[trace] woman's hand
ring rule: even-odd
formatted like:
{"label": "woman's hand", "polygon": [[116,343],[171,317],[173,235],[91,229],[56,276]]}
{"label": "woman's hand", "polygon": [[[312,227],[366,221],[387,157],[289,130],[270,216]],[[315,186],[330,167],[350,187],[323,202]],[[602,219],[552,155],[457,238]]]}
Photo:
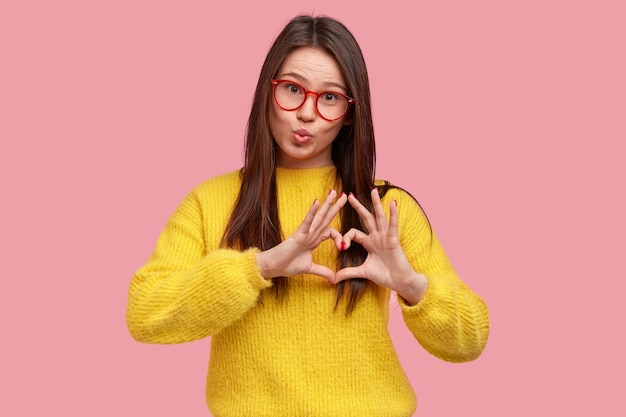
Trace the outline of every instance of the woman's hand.
{"label": "woman's hand", "polygon": [[260,268],[262,276],[268,279],[279,276],[287,277],[299,274],[313,274],[321,276],[332,282],[335,278],[335,272],[324,266],[314,263],[312,259],[312,251],[323,241],[330,238],[336,241],[341,240],[341,234],[329,225],[347,201],[347,197],[344,192],[335,202],[337,195],[336,190],[331,190],[326,200],[321,206],[318,200],[315,201],[300,226],[294,234],[273,248],[256,254],[257,264]]}
{"label": "woman's hand", "polygon": [[390,217],[387,221],[377,188],[373,189],[371,193],[374,214],[370,213],[352,194],[348,197],[348,201],[355,209],[367,227],[369,234],[353,228],[344,235],[341,240],[335,239],[336,245],[341,249],[346,249],[350,246],[352,241],[359,243],[367,250],[368,256],[362,265],[344,268],[337,272],[331,282],[335,283],[350,278],[365,278],[381,286],[386,287],[396,292],[410,304],[415,305],[421,300],[428,286],[428,282],[425,276],[414,271],[408,261],[400,244],[398,233],[398,225],[397,202],[393,201],[390,206]]}

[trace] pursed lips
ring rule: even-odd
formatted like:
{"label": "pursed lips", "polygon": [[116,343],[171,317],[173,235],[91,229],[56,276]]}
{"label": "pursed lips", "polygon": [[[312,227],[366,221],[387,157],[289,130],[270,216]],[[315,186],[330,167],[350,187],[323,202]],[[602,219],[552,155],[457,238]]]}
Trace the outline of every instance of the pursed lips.
{"label": "pursed lips", "polygon": [[302,144],[306,143],[311,140],[312,136],[312,135],[308,130],[304,129],[299,129],[293,132],[293,137],[296,143]]}

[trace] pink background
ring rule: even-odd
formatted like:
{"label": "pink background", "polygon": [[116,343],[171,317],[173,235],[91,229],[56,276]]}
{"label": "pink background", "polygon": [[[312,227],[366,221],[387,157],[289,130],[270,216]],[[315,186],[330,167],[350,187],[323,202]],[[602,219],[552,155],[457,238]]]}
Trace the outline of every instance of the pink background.
{"label": "pink background", "polygon": [[420,199],[461,277],[488,301],[492,316],[492,334],[484,355],[472,364],[450,365],[429,356],[411,339],[394,306],[392,332],[401,358],[419,398],[418,416],[624,415],[624,282],[626,91],[626,11],[621,1],[439,1],[435,2],[291,1],[258,2],[160,1],[4,1],[0,7],[0,132],[2,281],[0,291],[2,341],[0,416],[62,415],[67,416],[208,416],[203,397],[209,340],[174,346],[143,345],[130,340],[124,320],[127,287],[134,270],[146,261],[166,220],[183,196],[201,180],[241,167],[243,134],[252,94],[265,53],[282,26],[298,12],[324,13],[342,20],[358,38],[369,66],[378,146],[378,175],[407,188]]}

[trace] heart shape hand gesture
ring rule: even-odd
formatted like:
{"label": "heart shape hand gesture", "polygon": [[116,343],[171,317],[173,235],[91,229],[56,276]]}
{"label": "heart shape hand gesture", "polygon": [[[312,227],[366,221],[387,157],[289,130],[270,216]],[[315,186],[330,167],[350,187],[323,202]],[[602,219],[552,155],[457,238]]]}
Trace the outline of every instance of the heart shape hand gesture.
{"label": "heart shape hand gesture", "polygon": [[[377,189],[373,189],[371,195],[373,206],[373,213],[369,212],[354,195],[347,196],[343,194],[337,198],[337,193],[332,189],[323,205],[316,200],[295,233],[275,247],[257,254],[257,262],[264,277],[289,276],[306,273],[319,275],[334,284],[346,279],[355,278],[365,278],[379,285],[395,291],[410,304],[416,304],[424,296],[428,283],[425,276],[414,271],[408,261],[400,244],[398,233],[398,215],[397,202],[393,201],[390,206],[390,218],[387,220]],[[338,250],[346,250],[354,241],[360,244],[367,250],[368,255],[364,263],[358,266],[341,269],[336,273],[327,267],[313,262],[312,251],[325,239],[333,239]],[[359,215],[368,229],[368,233],[354,228],[343,235],[329,225],[346,203],[352,205]]]}

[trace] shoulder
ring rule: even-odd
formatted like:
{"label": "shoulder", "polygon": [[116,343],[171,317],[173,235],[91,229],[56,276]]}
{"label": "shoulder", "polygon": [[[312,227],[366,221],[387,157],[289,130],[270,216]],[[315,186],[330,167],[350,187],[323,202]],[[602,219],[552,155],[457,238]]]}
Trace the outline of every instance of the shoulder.
{"label": "shoulder", "polygon": [[238,170],[207,179],[196,186],[190,193],[193,194],[199,198],[205,196],[213,196],[213,198],[223,195],[237,195],[241,186],[242,181],[241,180],[240,171]]}
{"label": "shoulder", "polygon": [[182,207],[196,207],[196,210],[206,211],[207,210],[230,210],[237,198],[241,185],[241,181],[238,170],[207,179],[197,185],[188,192],[180,205]]}
{"label": "shoulder", "polygon": [[401,187],[384,180],[376,180],[375,184],[378,188],[381,195],[381,201],[385,207],[388,207],[391,202],[395,200],[398,206],[398,213],[400,218],[415,224],[419,224],[420,228],[427,226],[430,230],[430,223],[426,214],[421,204],[415,196],[405,189]]}
{"label": "shoulder", "polygon": [[418,207],[420,206],[417,200],[410,192],[405,189],[386,180],[377,179],[375,182],[375,186],[378,187],[382,197],[381,198],[382,201],[388,201],[397,200],[399,204],[402,203],[409,203]]}
{"label": "shoulder", "polygon": [[241,184],[240,170],[236,170],[231,172],[225,173],[218,176],[207,179],[196,186],[195,190],[200,190],[208,188],[223,187],[234,187],[239,188]]}

